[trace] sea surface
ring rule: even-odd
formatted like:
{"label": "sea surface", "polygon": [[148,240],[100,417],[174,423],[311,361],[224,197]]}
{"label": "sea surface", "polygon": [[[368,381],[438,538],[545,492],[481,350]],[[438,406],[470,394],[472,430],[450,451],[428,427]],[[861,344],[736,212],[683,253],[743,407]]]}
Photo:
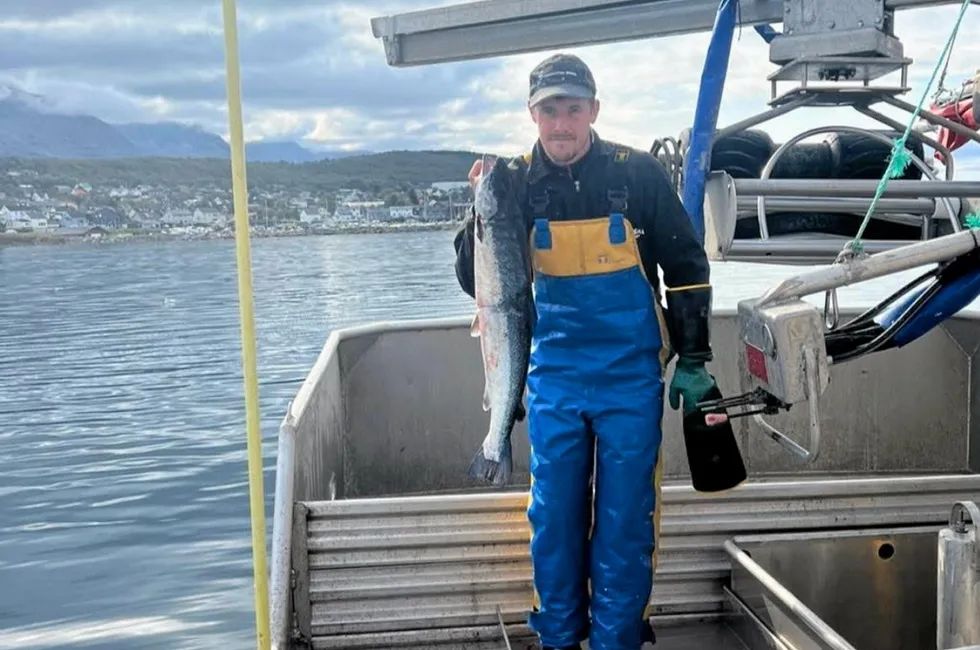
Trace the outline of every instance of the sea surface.
{"label": "sea surface", "polygon": [[[243,392],[235,249],[233,241],[171,242],[0,248],[0,650],[30,648],[187,649],[255,647]],[[332,329],[376,320],[468,315],[473,303],[458,287],[454,274],[451,231],[253,240],[252,251],[267,514],[272,517],[276,432],[284,412]],[[726,263],[714,265],[715,305],[733,308],[738,299],[758,294],[800,268]],[[842,304],[866,304],[903,284],[910,273],[841,291]]]}

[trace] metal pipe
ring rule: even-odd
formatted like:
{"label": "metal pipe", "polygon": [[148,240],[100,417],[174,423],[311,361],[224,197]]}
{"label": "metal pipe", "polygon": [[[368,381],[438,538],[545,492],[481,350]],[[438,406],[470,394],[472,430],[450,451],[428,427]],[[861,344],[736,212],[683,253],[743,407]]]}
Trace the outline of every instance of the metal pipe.
{"label": "metal pipe", "polygon": [[817,95],[805,95],[774,108],[770,109],[749,117],[717,131],[714,136],[716,140],[742,131],[790,112],[799,108],[804,107],[816,101],[820,97]]}
{"label": "metal pipe", "polygon": [[753,560],[730,539],[724,541],[724,548],[731,558],[746,571],[775,599],[801,622],[825,645],[834,650],[857,650],[804,604]]}
{"label": "metal pipe", "polygon": [[969,229],[961,232],[914,243],[894,249],[865,257],[859,257],[843,263],[832,264],[824,268],[789,278],[764,294],[758,305],[770,304],[829,290],[938,262],[949,260],[971,251],[980,246],[977,231]]}
{"label": "metal pipe", "polygon": [[[873,197],[879,181],[873,180],[786,179],[733,179],[736,193],[745,196],[784,196],[839,197]],[[951,197],[966,198],[980,196],[980,181],[944,181],[890,180],[882,194],[883,198]]]}
{"label": "metal pipe", "polygon": [[[871,198],[823,198],[813,199],[802,197],[773,197],[765,199],[766,209],[770,211],[805,212],[865,213],[870,206]],[[936,206],[934,199],[928,198],[901,198],[899,199],[882,199],[878,201],[876,213],[923,214],[933,214]],[[736,205],[739,210],[757,211],[757,199],[750,197],[737,197]]]}
{"label": "metal pipe", "polygon": [[[826,132],[850,133],[865,136],[891,146],[894,141],[883,134],[862,128],[843,125],[833,125],[816,127],[798,134],[781,145],[770,157],[760,174],[760,180],[768,181],[778,159],[795,143],[813,135]],[[758,195],[757,204],[760,235],[763,239],[768,239],[768,227],[763,195]],[[938,180],[935,174],[921,158],[909,152],[910,161],[925,175],[934,181]],[[944,202],[955,232],[959,232],[961,227],[955,215],[955,211],[947,197],[943,196],[939,198]],[[923,239],[927,238],[928,231],[924,225],[923,232]],[[736,196],[738,191],[738,186],[736,182]]]}
{"label": "metal pipe", "polygon": [[706,176],[710,170],[712,147],[727,74],[732,41],[735,29],[738,0],[720,0],[702,72],[692,128],[689,150],[685,153],[682,195],[682,203],[691,221],[698,240],[703,244],[704,238],[704,203]]}
{"label": "metal pipe", "polygon": [[[980,134],[975,130],[928,111],[921,111],[918,116],[928,122],[935,125],[945,127],[957,134],[969,139],[980,145]],[[912,114],[916,112],[916,107],[900,99],[883,94],[880,96],[880,100],[898,108],[900,108]]]}
{"label": "metal pipe", "polygon": [[292,547],[294,478],[295,474],[295,451],[296,433],[291,403],[287,406],[285,419],[280,426],[277,455],[275,500],[274,505],[270,589],[270,633],[272,650],[288,650],[290,639],[291,567],[291,551]]}
{"label": "metal pipe", "polygon": [[[752,261],[792,260],[799,264],[816,264],[832,262],[839,254],[847,239],[828,235],[812,235],[806,238],[778,237],[767,240],[751,239],[743,240],[737,239],[733,241],[726,255],[726,259]],[[863,240],[862,245],[867,254],[875,254],[909,245],[909,240]]]}
{"label": "metal pipe", "polygon": [[230,132],[231,174],[233,194],[238,288],[246,426],[247,458],[253,567],[256,640],[258,650],[269,650],[269,611],[265,513],[256,348],[248,214],[248,197],[244,148],[241,90],[235,0],[223,0],[223,23],[227,102]]}

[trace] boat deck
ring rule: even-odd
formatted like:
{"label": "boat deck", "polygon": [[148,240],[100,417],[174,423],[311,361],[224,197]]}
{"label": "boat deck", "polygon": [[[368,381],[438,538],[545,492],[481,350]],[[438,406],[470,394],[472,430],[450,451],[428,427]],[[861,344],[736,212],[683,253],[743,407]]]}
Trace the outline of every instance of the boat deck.
{"label": "boat deck", "polygon": [[752,650],[742,641],[731,627],[723,621],[712,621],[694,621],[681,624],[675,624],[655,628],[657,638],[655,644],[645,644],[642,650],[703,650]]}
{"label": "boat deck", "polygon": [[[699,494],[691,487],[678,414],[666,413],[660,551],[652,603],[657,643],[643,650],[781,650],[821,646],[822,633],[797,617],[801,603],[840,638],[836,649],[917,650],[935,643],[936,536],[957,500],[980,500],[980,435],[975,357],[980,348],[980,323],[973,317],[956,317],[912,345],[834,368],[832,382],[820,399],[823,430],[820,459],[803,466],[743,418],[735,431],[750,477],[740,488],[719,494]],[[532,598],[527,512],[528,452],[525,423],[515,430],[514,482],[499,491],[465,481],[465,470],[488,426],[478,398],[484,389],[478,349],[464,319],[367,327],[333,334],[280,429],[272,567],[274,650],[455,650],[505,650],[498,620],[505,622],[512,650],[537,650],[536,640],[525,625]],[[711,369],[730,395],[742,386],[734,348],[721,347]],[[796,410],[773,417],[769,422],[805,445],[808,431],[807,412]],[[712,325],[718,339],[738,340],[735,313],[717,313]],[[775,583],[797,600],[789,603],[770,590]],[[797,568],[810,566],[822,578],[808,580]],[[909,389],[909,377],[929,377]]]}

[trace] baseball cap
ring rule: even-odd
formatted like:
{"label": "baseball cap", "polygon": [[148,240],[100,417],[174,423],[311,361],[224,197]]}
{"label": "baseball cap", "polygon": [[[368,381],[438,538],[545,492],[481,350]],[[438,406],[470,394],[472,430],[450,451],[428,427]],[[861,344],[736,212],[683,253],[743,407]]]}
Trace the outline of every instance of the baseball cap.
{"label": "baseball cap", "polygon": [[529,105],[533,106],[541,101],[554,97],[572,97],[592,99],[596,93],[596,84],[590,69],[578,56],[565,54],[556,54],[546,59],[536,66],[530,74]]}

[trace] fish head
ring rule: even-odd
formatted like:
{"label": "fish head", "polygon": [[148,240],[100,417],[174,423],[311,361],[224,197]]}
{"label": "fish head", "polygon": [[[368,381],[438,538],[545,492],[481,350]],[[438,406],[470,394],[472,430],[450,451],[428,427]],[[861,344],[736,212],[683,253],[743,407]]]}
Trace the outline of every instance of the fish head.
{"label": "fish head", "polygon": [[518,171],[510,166],[504,158],[484,156],[482,169],[475,191],[476,236],[482,240],[487,231],[504,224],[509,227],[519,219],[520,213],[518,198]]}

